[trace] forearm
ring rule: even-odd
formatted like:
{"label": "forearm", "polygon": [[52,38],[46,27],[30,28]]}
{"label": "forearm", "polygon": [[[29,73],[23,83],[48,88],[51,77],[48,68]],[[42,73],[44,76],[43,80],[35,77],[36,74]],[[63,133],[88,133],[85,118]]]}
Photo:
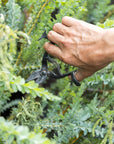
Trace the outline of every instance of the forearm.
{"label": "forearm", "polygon": [[106,57],[109,62],[114,62],[114,28],[110,28],[112,29],[106,29],[104,32],[103,40],[105,45],[106,55]]}

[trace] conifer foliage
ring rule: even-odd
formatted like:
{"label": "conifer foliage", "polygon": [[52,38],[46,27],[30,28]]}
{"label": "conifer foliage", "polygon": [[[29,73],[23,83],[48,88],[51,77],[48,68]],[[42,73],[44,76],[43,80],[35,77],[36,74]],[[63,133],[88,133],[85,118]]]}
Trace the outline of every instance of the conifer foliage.
{"label": "conifer foliage", "polygon": [[[114,27],[114,6],[110,0],[96,1],[98,0],[28,0],[0,0],[0,144],[14,144],[12,143],[21,144],[108,144],[114,144],[114,76],[113,78],[114,71],[114,63],[112,63],[105,68],[96,73],[82,82],[80,87],[76,87],[67,77],[59,80],[48,79],[41,85],[36,84],[34,81],[26,82],[26,80],[30,74],[36,70],[41,68],[42,64],[42,57],[44,53],[43,45],[46,40],[37,41],[45,31],[47,32],[52,29],[53,25],[57,22],[61,22],[62,17],[66,15],[92,23],[104,28],[109,28]],[[77,69],[61,62],[57,59],[55,59],[61,67],[61,72],[64,73]],[[53,64],[49,64],[49,70],[56,70],[56,68]],[[7,109],[10,112],[7,114]]]}

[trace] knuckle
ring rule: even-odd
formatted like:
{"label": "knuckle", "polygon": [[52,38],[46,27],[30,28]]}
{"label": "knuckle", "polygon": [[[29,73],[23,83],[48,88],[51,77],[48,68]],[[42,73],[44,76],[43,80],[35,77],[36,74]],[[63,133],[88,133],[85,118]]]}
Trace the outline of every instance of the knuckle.
{"label": "knuckle", "polygon": [[62,40],[62,43],[64,47],[67,47],[69,44],[69,42],[65,40]]}
{"label": "knuckle", "polygon": [[61,24],[59,23],[55,23],[53,26],[53,30],[54,30]]}
{"label": "knuckle", "polygon": [[70,37],[74,37],[75,35],[75,31],[71,29],[67,29],[69,30],[66,30],[67,35]]}
{"label": "knuckle", "polygon": [[68,45],[68,41],[64,40],[62,42],[65,47],[69,46]]}
{"label": "knuckle", "polygon": [[68,59],[68,56],[64,54],[64,55],[61,56],[61,60],[66,63],[67,63]]}
{"label": "knuckle", "polygon": [[53,35],[53,31],[51,31],[53,30],[49,31],[47,37],[49,38]]}
{"label": "knuckle", "polygon": [[54,53],[53,52],[52,47],[50,44],[45,50],[50,54]]}
{"label": "knuckle", "polygon": [[64,47],[68,47],[72,45],[73,45],[73,41],[69,40],[63,40],[62,43],[64,46]]}
{"label": "knuckle", "polygon": [[48,42],[45,42],[44,47],[44,49],[46,49],[48,44]]}
{"label": "knuckle", "polygon": [[49,42],[45,42],[44,47],[44,48],[46,51],[49,47]]}
{"label": "knuckle", "polygon": [[54,31],[49,31],[48,34],[48,36],[52,35],[52,32]]}
{"label": "knuckle", "polygon": [[64,27],[63,30],[63,31],[66,35],[70,35],[70,32],[68,28]]}
{"label": "knuckle", "polygon": [[69,37],[75,36],[75,31],[70,28],[64,27],[63,30],[64,33]]}
{"label": "knuckle", "polygon": [[65,40],[64,39],[61,39],[61,42],[64,46]]}

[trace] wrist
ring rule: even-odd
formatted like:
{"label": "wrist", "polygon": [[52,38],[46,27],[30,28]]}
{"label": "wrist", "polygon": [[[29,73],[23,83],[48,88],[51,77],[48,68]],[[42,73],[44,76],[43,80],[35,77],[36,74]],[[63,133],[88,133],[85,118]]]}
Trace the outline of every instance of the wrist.
{"label": "wrist", "polygon": [[114,60],[114,28],[110,28],[112,29],[106,29],[104,32],[103,36],[103,40],[105,48],[105,52],[106,58],[108,62],[113,62]]}

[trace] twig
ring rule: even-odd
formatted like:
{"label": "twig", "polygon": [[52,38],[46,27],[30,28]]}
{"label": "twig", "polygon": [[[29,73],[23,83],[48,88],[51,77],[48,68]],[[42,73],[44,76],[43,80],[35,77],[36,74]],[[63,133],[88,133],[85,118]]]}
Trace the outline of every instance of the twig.
{"label": "twig", "polygon": [[65,109],[62,113],[63,113],[63,116],[68,110],[68,109],[72,108],[69,106],[69,107]]}
{"label": "twig", "polygon": [[[83,131],[82,133],[81,131],[78,138],[75,137],[71,143],[69,144],[73,144],[83,135]],[[70,139],[70,141],[71,141],[71,140]]]}
{"label": "twig", "polygon": [[[42,12],[44,8],[48,2],[50,0],[46,0],[45,2],[38,13],[34,22],[31,28],[28,33],[29,36],[30,34],[37,22],[40,16],[40,15]],[[18,65],[20,58],[22,54],[22,47],[21,50],[18,56],[16,63],[16,65]],[[20,75],[20,70],[19,73]],[[23,64],[23,66],[24,66],[24,65]]]}
{"label": "twig", "polygon": [[110,10],[112,11],[109,11],[107,15],[100,21],[102,23],[109,17],[114,14],[114,10]]}
{"label": "twig", "polygon": [[29,36],[30,34],[38,20],[38,18],[39,18],[41,13],[49,0],[46,0],[42,7],[41,8],[37,16],[36,17],[36,18],[31,28],[28,33]]}

